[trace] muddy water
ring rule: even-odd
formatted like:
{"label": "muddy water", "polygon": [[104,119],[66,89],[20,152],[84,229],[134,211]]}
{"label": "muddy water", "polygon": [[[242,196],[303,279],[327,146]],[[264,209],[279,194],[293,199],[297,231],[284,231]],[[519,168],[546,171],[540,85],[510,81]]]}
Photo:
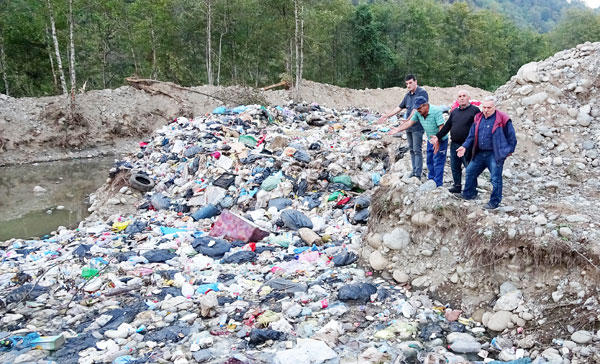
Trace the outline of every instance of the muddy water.
{"label": "muddy water", "polygon": [[[59,226],[76,227],[80,221],[89,215],[87,200],[88,196],[104,183],[108,176],[108,171],[114,163],[115,157],[102,157],[96,158],[62,161],[5,167],[0,167],[0,242],[12,238],[23,238],[40,237],[54,230]],[[34,186],[43,187],[47,191],[42,193],[34,193]]]}

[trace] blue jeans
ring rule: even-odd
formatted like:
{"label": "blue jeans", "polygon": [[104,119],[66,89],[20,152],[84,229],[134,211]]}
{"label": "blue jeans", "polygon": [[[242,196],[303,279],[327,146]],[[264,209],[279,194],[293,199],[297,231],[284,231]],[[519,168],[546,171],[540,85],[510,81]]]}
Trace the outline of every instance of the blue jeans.
{"label": "blue jeans", "polygon": [[486,168],[490,171],[492,188],[493,187],[489,202],[490,205],[497,208],[502,199],[502,177],[503,163],[497,163],[495,159],[493,151],[478,151],[473,157],[466,170],[466,178],[465,187],[462,194],[465,199],[474,199],[477,195],[476,186],[477,188],[477,178]]}
{"label": "blue jeans", "polygon": [[406,134],[411,158],[411,162],[413,170],[413,175],[420,179],[422,175],[423,163],[422,144],[424,131],[408,132],[407,130]]}
{"label": "blue jeans", "polygon": [[438,153],[434,153],[434,145],[427,141],[427,156],[428,178],[434,180],[437,186],[438,187],[442,186],[443,182],[444,166],[446,161],[446,157],[448,144],[448,139],[444,140],[440,140],[439,143],[440,147]]}
{"label": "blue jeans", "polygon": [[470,159],[470,155],[471,151],[467,150],[463,157],[457,157],[456,151],[462,144],[451,142],[450,145],[450,164],[453,178],[454,186],[460,188],[462,187],[462,166],[467,167],[469,163]]}

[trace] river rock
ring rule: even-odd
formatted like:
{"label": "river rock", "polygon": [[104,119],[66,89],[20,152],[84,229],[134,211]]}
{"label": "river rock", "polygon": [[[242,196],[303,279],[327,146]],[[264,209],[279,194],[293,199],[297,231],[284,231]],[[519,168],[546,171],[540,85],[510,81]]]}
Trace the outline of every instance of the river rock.
{"label": "river rock", "polygon": [[571,335],[571,340],[579,344],[587,344],[591,342],[593,338],[593,334],[591,332],[587,331],[580,330],[575,332]]}
{"label": "river rock", "polygon": [[405,271],[396,269],[393,273],[393,278],[396,282],[401,283],[407,283],[410,279],[409,275],[408,275]]}
{"label": "river rock", "polygon": [[385,258],[381,252],[377,250],[378,251],[375,251],[369,255],[369,262],[372,268],[379,271],[385,269],[388,264],[388,260]]}
{"label": "river rock", "polygon": [[431,224],[434,218],[433,214],[427,213],[424,211],[420,211],[418,212],[412,216],[411,221],[414,225],[421,226],[427,226]]}
{"label": "river rock", "polygon": [[407,247],[410,242],[410,237],[409,233],[405,230],[401,228],[396,228],[391,232],[383,235],[383,245],[390,249],[395,250],[401,250]]}
{"label": "river rock", "polygon": [[536,104],[540,104],[544,102],[548,98],[548,94],[545,92],[540,92],[528,97],[522,99],[522,101],[523,105],[528,106]]}
{"label": "river rock", "polygon": [[534,89],[532,85],[525,85],[523,86],[516,91],[521,95],[525,96],[531,93],[533,90]]}
{"label": "river rock", "polygon": [[509,311],[498,311],[491,316],[487,322],[487,327],[491,330],[500,332],[506,329],[512,322],[512,313]]}
{"label": "river rock", "polygon": [[538,73],[538,67],[537,62],[531,62],[524,65],[519,69],[517,73],[517,77],[527,82],[537,83],[540,81]]}
{"label": "river rock", "polygon": [[498,299],[494,307],[494,311],[512,311],[517,308],[523,297],[521,291],[515,290],[505,294]]}
{"label": "river rock", "polygon": [[33,192],[38,193],[43,193],[47,192],[47,189],[40,186],[35,186],[33,190]]}
{"label": "river rock", "polygon": [[569,238],[571,237],[573,233],[571,229],[568,227],[563,227],[565,226],[561,227],[560,226],[559,233],[560,235],[565,238]]}

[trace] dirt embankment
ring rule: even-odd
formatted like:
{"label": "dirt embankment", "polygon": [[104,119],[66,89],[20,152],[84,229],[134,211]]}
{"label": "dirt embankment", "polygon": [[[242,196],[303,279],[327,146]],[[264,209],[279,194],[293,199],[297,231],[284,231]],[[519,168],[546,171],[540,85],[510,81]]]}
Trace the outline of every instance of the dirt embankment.
{"label": "dirt embankment", "polygon": [[[143,89],[127,86],[112,90],[96,90],[77,95],[76,117],[70,118],[68,100],[62,96],[14,99],[0,94],[0,165],[6,165],[83,157],[108,153],[133,151],[139,140],[149,136],[152,131],[169,120],[179,116],[191,117],[205,114],[220,105],[236,106],[240,104],[254,104],[285,105],[292,99],[290,90],[263,91],[249,88],[204,86],[195,87],[188,90],[167,84],[155,84]],[[368,108],[382,112],[392,109],[403,97],[405,88],[352,90],[305,80],[300,99],[308,103],[314,102],[329,107],[339,109],[350,107]],[[468,86],[459,86],[450,88],[426,87],[434,104],[447,104],[452,102],[458,89],[465,88],[471,92],[473,98],[480,99],[490,93]]]}

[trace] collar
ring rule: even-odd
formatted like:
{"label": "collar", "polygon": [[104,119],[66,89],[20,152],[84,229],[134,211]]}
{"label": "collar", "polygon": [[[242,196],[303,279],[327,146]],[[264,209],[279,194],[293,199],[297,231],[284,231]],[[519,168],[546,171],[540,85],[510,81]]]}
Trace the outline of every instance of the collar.
{"label": "collar", "polygon": [[468,104],[464,107],[461,107],[459,104],[459,109],[462,110],[464,110],[468,108],[473,104],[470,103]]}

